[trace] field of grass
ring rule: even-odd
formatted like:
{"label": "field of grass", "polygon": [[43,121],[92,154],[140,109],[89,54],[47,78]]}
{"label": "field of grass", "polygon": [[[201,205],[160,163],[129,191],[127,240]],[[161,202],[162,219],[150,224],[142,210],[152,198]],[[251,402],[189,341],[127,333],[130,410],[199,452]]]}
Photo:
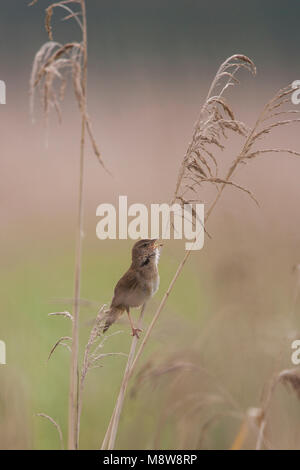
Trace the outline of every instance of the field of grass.
{"label": "field of grass", "polygon": [[[290,366],[291,338],[297,334],[299,322],[290,318],[295,278],[288,269],[292,252],[272,255],[277,242],[267,249],[262,240],[256,245],[248,238],[242,247],[231,247],[231,236],[224,234],[223,242],[215,252],[213,242],[208,242],[202,252],[195,254],[178,282],[137,370],[137,375],[130,387],[120,425],[117,448],[230,448],[249,409],[260,406],[262,390],[274,373]],[[47,357],[52,346],[59,337],[70,334],[69,319],[46,317],[49,312],[69,310],[72,293],[73,243],[62,237],[24,238],[24,249],[14,253],[8,251],[3,260],[1,275],[3,319],[1,325],[1,334],[7,345],[7,366],[0,367],[1,379],[0,410],[1,416],[0,432],[2,448],[60,448],[57,432],[48,421],[34,415],[39,412],[47,413],[58,422],[66,436],[69,365],[69,352],[65,347],[58,348],[47,364]],[[110,301],[113,285],[129,264],[130,242],[101,242],[88,235],[84,250],[82,297],[92,302],[81,306],[81,354],[97,307]],[[91,449],[100,447],[116,398],[126,357],[104,357],[102,367],[89,371],[84,396],[80,443],[81,448]],[[268,438],[274,447],[299,447],[299,407],[295,394],[279,385],[272,404]],[[161,288],[150,304],[145,318],[148,323],[177,265],[182,246],[179,242],[165,245],[160,264]],[[126,318],[112,328],[112,332],[122,331],[105,342],[104,352],[127,352],[131,341],[129,325]],[[249,432],[243,446],[254,447],[256,439],[255,426]],[[242,238],[248,229],[238,229]],[[265,253],[257,253],[258,247]],[[234,262],[230,250],[234,250]]]}

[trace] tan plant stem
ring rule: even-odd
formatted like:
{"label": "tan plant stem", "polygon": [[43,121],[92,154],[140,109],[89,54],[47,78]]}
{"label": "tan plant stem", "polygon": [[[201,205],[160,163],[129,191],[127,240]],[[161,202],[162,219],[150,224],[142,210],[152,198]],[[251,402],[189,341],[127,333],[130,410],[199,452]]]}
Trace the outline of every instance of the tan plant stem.
{"label": "tan plant stem", "polygon": [[78,402],[79,398],[78,393],[78,356],[79,334],[80,287],[81,275],[82,242],[83,226],[83,200],[84,178],[84,158],[85,142],[86,120],[86,93],[87,71],[87,32],[86,15],[85,0],[81,0],[81,4],[83,23],[83,64],[82,87],[81,120],[80,162],[79,173],[79,190],[78,211],[77,234],[77,238],[75,258],[74,302],[73,312],[72,342],[69,392],[69,408],[68,431],[68,449],[73,450],[78,449]]}
{"label": "tan plant stem", "polygon": [[[127,388],[128,382],[130,377],[130,373],[136,350],[138,342],[137,336],[134,336],[131,343],[131,346],[126,366],[119,393],[113,413],[108,427],[101,448],[102,450],[106,448],[110,449],[114,448],[119,421]],[[144,315],[145,307],[145,303],[141,310],[141,311],[138,323],[138,328],[141,328]]]}

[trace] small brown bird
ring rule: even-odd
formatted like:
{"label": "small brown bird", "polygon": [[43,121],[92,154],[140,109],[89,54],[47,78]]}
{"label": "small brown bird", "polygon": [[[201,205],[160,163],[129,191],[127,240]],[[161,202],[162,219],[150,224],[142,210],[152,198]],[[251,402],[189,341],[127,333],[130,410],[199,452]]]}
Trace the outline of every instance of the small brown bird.
{"label": "small brown bird", "polygon": [[122,314],[125,310],[127,312],[132,330],[132,336],[139,336],[140,328],[135,328],[130,313],[130,308],[144,307],[146,303],[156,292],[159,286],[159,281],[158,264],[162,243],[155,239],[142,239],[135,243],[132,250],[132,263],[128,270],[118,282],[114,290],[114,296],[109,309],[106,313],[106,317],[103,332],[105,332]]}

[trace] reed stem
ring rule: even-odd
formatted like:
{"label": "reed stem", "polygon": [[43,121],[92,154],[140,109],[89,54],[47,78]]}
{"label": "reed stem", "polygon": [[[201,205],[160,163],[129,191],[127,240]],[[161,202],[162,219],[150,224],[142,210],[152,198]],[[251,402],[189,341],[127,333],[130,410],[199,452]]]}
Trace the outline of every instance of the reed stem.
{"label": "reed stem", "polygon": [[79,401],[78,378],[78,361],[79,339],[79,324],[80,302],[81,269],[82,251],[83,221],[84,206],[83,202],[84,180],[84,162],[85,152],[86,120],[86,97],[87,75],[87,32],[86,11],[85,0],[81,0],[81,5],[83,25],[83,59],[82,90],[82,100],[80,108],[81,114],[81,129],[80,152],[79,179],[78,219],[77,226],[77,239],[75,257],[74,301],[73,314],[72,341],[70,375],[69,394],[69,409],[68,432],[68,449],[73,450],[78,449],[78,424],[79,413],[78,406]]}

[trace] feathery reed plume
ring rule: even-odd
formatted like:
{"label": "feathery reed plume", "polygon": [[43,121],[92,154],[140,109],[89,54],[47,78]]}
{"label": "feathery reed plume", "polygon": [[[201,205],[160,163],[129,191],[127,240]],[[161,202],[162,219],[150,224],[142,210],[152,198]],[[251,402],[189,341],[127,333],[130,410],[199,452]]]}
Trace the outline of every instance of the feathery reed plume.
{"label": "feathery reed plume", "polygon": [[78,409],[78,421],[77,430],[78,434],[77,438],[77,442],[79,442],[80,425],[81,411],[82,413],[83,394],[85,381],[88,371],[94,368],[101,367],[99,361],[108,356],[128,356],[125,354],[120,352],[102,353],[100,352],[108,338],[121,333],[121,330],[108,335],[103,335],[102,331],[103,327],[103,321],[105,317],[104,309],[107,305],[103,305],[99,310],[92,327],[88,341],[85,348],[82,367],[81,370],[79,386]]}
{"label": "feathery reed plume", "polygon": [[204,182],[209,182],[215,185],[223,183],[218,176],[218,162],[214,154],[216,149],[223,151],[225,148],[225,142],[228,137],[228,133],[231,132],[244,136],[247,134],[247,128],[243,122],[237,120],[231,104],[225,100],[224,95],[227,89],[232,86],[239,83],[237,76],[238,72],[242,69],[246,69],[254,75],[256,74],[256,68],[253,62],[247,57],[240,54],[236,54],[227,59],[220,67],[212,83],[205,101],[200,111],[199,117],[194,126],[194,130],[191,141],[182,162],[178,176],[173,202],[178,201],[182,203],[187,202],[187,193],[197,193],[196,188]]}
{"label": "feathery reed plume", "polygon": [[[85,0],[61,0],[50,4],[46,10],[45,26],[50,40],[44,44],[36,54],[33,64],[30,82],[31,112],[33,111],[35,91],[39,90],[43,105],[43,111],[47,126],[50,109],[55,109],[61,120],[61,103],[64,98],[65,90],[68,78],[71,77],[75,98],[78,105],[81,119],[81,130],[79,168],[79,187],[77,237],[77,243],[75,259],[74,301],[73,305],[71,355],[69,403],[68,449],[78,449],[78,428],[78,352],[79,330],[80,285],[81,275],[82,238],[83,228],[83,193],[86,134],[89,137],[93,150],[101,165],[105,168],[99,149],[93,134],[91,123],[87,109],[87,67],[88,61],[86,5]],[[80,42],[69,42],[65,44],[61,44],[53,40],[52,17],[55,9],[66,11],[67,15],[62,19],[75,21],[81,32],[82,37]],[[54,347],[63,343],[59,340]],[[31,5],[38,2],[34,0]]]}
{"label": "feathery reed plume", "polygon": [[[265,105],[253,127],[249,128],[242,122],[236,120],[232,108],[225,101],[223,95],[227,88],[237,82],[236,73],[241,68],[249,70],[255,74],[255,66],[249,58],[238,53],[226,60],[219,69],[213,81],[204,104],[201,109],[200,116],[195,126],[192,140],[182,162],[177,181],[173,201],[190,202],[184,195],[187,190],[195,191],[196,186],[198,190],[202,183],[212,183],[218,192],[206,212],[205,219],[206,223],[212,213],[227,186],[233,186],[246,193],[257,202],[251,191],[232,181],[232,177],[241,164],[246,164],[260,155],[271,153],[286,153],[291,155],[300,156],[300,153],[292,149],[268,148],[261,148],[258,144],[262,138],[272,133],[275,129],[298,122],[299,118],[287,118],[294,110],[285,110],[284,105],[290,102],[290,95],[296,90],[290,85],[282,89]],[[129,373],[126,369],[123,379],[119,396],[124,397],[129,380],[171,292],[192,251],[187,251],[177,269],[147,330],[130,368]],[[228,130],[239,134],[244,140],[241,150],[233,160],[229,168],[221,178],[218,174],[218,165],[212,149],[214,146],[220,149],[224,148],[221,140],[227,136]],[[116,414],[116,408],[121,406],[117,401],[102,447],[106,446],[108,441],[107,434],[111,435],[109,448],[113,450],[120,416],[120,409]],[[212,96],[216,88],[225,80],[218,95]]]}
{"label": "feathery reed plume", "polygon": [[300,372],[299,368],[295,368],[291,369],[285,369],[274,375],[268,386],[266,387],[262,402],[261,411],[261,418],[259,424],[258,436],[256,444],[256,450],[261,450],[266,441],[266,431],[268,414],[270,407],[271,401],[278,383],[290,388],[295,392],[295,393],[299,400],[300,398]]}
{"label": "feathery reed plume", "polygon": [[[43,45],[36,54],[33,63],[30,80],[30,107],[32,118],[34,117],[34,113],[35,91],[38,89],[43,107],[43,112],[47,127],[50,110],[54,109],[56,112],[60,121],[62,116],[61,108],[61,104],[64,99],[66,86],[69,78],[72,82],[74,94],[81,114],[84,119],[84,123],[93,149],[96,156],[103,167],[104,165],[101,154],[93,134],[91,122],[87,109],[86,89],[87,85],[86,77],[87,67],[87,30],[85,10],[85,2],[82,0],[65,0],[50,5],[46,10],[46,17],[45,24],[50,40]],[[70,13],[63,20],[75,19],[82,33],[82,40],[80,43],[76,42],[70,42],[65,44],[61,44],[53,40],[53,33],[51,23],[54,8],[61,8]],[[71,9],[67,4],[73,4],[79,6],[80,10],[76,12]]]}
{"label": "feathery reed plume", "polygon": [[300,372],[299,368],[295,368],[293,369],[283,370],[279,375],[279,382],[283,384],[283,385],[290,386],[291,388],[296,394],[299,400],[300,400]]}

